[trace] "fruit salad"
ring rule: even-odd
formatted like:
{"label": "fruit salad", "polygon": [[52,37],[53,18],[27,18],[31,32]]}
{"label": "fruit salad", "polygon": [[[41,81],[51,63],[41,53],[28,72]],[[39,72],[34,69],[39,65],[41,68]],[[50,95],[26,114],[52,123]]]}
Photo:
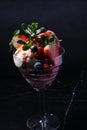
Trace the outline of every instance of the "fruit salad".
{"label": "fruit salad", "polygon": [[18,30],[20,29],[14,31],[14,35],[13,35],[10,43],[10,47],[11,49],[14,48],[15,50],[14,54],[13,55],[13,59],[16,66],[16,67],[25,69],[28,68],[29,70],[34,69],[32,70],[37,70],[48,69],[50,67],[54,66],[58,66],[60,63],[59,59],[58,60],[57,57],[59,58],[60,53],[60,41],[56,35],[52,30],[47,30],[43,27],[39,27],[37,22],[32,22],[34,23],[28,24],[22,23],[21,26],[21,30]]}

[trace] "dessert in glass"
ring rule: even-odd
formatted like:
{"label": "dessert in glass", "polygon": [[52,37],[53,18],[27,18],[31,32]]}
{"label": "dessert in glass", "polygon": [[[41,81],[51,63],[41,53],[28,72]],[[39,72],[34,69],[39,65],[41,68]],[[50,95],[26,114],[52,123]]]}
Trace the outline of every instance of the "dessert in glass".
{"label": "dessert in glass", "polygon": [[[38,28],[38,23],[36,22],[32,22],[34,23],[28,24],[22,23],[21,26],[23,33],[20,33],[21,30],[15,30],[14,34],[11,40],[10,45],[11,49],[14,48],[15,50],[13,54],[13,60],[16,67],[18,67],[18,68],[22,75],[25,79],[36,92],[38,92],[38,94],[42,94],[43,96],[44,91],[46,91],[49,86],[51,86],[57,75],[59,71],[60,67],[62,63],[62,57],[64,53],[64,48],[60,46],[60,41],[54,32],[50,30],[46,30],[44,27]],[[60,122],[58,118],[53,114],[47,114],[45,110],[44,113],[39,114],[41,115],[36,115],[32,117],[30,117],[27,121],[27,127],[31,129],[32,130],[55,130],[59,128],[60,124]]]}

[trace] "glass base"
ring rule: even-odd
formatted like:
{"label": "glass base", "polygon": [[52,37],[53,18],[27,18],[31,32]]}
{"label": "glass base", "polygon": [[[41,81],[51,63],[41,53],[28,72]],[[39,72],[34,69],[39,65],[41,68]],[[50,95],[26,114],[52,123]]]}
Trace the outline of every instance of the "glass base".
{"label": "glass base", "polygon": [[60,125],[60,121],[59,120],[55,115],[51,114],[46,114],[43,116],[39,116],[41,115],[34,116],[28,119],[27,122],[27,127],[31,130],[57,130],[58,129]]}

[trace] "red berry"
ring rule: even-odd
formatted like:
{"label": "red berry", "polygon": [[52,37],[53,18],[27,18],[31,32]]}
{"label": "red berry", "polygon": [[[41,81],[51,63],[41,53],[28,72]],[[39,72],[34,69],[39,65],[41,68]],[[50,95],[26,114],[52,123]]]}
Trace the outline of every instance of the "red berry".
{"label": "red berry", "polygon": [[44,51],[43,47],[40,46],[38,47],[37,58],[40,60],[44,59]]}
{"label": "red berry", "polygon": [[55,49],[50,46],[52,45],[48,45],[44,47],[44,54],[45,58],[49,60],[50,62],[50,64],[54,64],[54,50],[52,49]]}
{"label": "red berry", "polygon": [[36,44],[37,44],[37,40],[35,39],[33,39],[33,43]]}
{"label": "red berry", "polygon": [[48,69],[49,68],[49,64],[45,63],[44,64],[44,69]]}
{"label": "red berry", "polygon": [[50,57],[50,53],[49,50],[45,49],[44,50],[44,54],[45,58],[49,58]]}

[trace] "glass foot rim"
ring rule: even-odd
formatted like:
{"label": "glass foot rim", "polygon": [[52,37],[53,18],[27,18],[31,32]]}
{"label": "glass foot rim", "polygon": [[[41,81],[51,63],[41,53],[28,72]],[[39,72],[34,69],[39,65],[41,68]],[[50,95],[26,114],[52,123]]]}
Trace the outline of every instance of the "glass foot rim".
{"label": "glass foot rim", "polygon": [[60,121],[58,117],[57,117],[53,114],[46,114],[42,116],[40,115],[35,115],[29,118],[28,119],[26,123],[27,127],[31,130],[34,130],[32,129],[37,130],[37,129],[40,130],[45,130],[46,127],[46,130],[57,130],[60,126]]}

